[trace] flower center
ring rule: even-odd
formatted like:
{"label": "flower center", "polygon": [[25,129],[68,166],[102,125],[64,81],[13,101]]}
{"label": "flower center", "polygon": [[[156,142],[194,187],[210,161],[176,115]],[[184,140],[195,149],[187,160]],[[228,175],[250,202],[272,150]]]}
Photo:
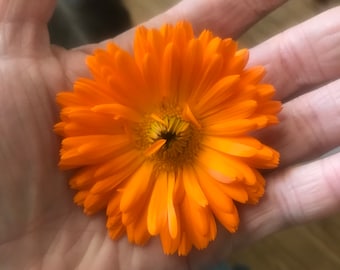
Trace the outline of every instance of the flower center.
{"label": "flower center", "polygon": [[180,114],[176,111],[167,109],[155,114],[148,115],[137,130],[137,144],[138,148],[142,149],[149,160],[155,163],[157,169],[175,172],[180,168],[188,164],[193,164],[200,147],[200,139],[201,135],[198,127],[189,120],[184,120],[183,114]]}

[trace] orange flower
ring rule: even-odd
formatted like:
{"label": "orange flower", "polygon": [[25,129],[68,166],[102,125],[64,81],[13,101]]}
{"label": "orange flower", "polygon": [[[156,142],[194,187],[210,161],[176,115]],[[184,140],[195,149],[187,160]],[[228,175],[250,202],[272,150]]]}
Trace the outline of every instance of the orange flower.
{"label": "orange flower", "polygon": [[236,232],[239,222],[239,216],[234,202],[247,203],[256,203],[263,194],[265,181],[257,169],[275,168],[279,161],[279,153],[249,135],[253,131],[278,123],[277,114],[281,108],[280,102],[272,100],[274,90],[271,85],[260,83],[264,73],[264,67],[245,69],[248,57],[247,49],[237,50],[237,44],[231,39],[222,39],[205,30],[196,39],[189,23],[181,22],[174,26],[166,25],[159,30],[139,27],[136,32],[133,55],[112,44],[108,44],[107,50],[98,49],[87,60],[93,79],[80,78],[75,82],[73,91],[59,93],[57,99],[61,107],[61,121],[55,127],[55,131],[63,137],[60,162],[61,169],[80,168],[70,181],[71,188],[77,190],[73,201],[84,208],[84,212],[90,215],[102,210],[107,212],[107,228],[111,237],[117,239],[125,234],[131,242],[141,245],[145,244],[151,236],[159,236],[165,253],[187,255],[193,246],[203,250],[216,236],[216,221],[220,222],[229,232]]}

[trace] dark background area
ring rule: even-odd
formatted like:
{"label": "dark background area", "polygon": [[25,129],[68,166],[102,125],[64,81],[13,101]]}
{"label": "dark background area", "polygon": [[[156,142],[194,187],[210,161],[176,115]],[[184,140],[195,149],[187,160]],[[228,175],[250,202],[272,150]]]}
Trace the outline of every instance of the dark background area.
{"label": "dark background area", "polygon": [[67,48],[70,48],[84,44],[97,42],[114,36],[126,30],[131,26],[131,22],[129,13],[122,2],[119,0],[59,0],[54,14],[49,24],[50,37],[53,44],[57,44]]}

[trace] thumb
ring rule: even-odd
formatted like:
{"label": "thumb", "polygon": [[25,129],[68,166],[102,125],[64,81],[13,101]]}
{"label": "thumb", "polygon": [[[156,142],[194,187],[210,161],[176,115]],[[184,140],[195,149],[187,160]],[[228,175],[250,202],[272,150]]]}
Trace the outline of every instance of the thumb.
{"label": "thumb", "polygon": [[0,54],[3,55],[15,54],[26,55],[48,52],[49,48],[49,39],[47,27],[47,23],[53,12],[56,0],[31,1],[21,0],[0,0]]}
{"label": "thumb", "polygon": [[33,23],[47,23],[53,12],[57,0],[30,1],[22,0],[10,0],[12,1],[4,0],[0,0],[0,22],[17,22],[26,23],[30,22]]}

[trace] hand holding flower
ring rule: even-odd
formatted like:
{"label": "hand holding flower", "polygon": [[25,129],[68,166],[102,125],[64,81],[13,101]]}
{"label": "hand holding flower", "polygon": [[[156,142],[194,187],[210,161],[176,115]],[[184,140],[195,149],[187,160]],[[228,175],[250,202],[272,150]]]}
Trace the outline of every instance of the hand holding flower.
{"label": "hand holding flower", "polygon": [[[275,98],[285,100],[280,117],[280,124],[258,134],[259,139],[281,153],[281,166],[272,173],[266,175],[267,183],[266,193],[258,206],[240,207],[240,230],[232,236],[223,230],[217,230],[217,239],[203,251],[192,251],[187,257],[169,256],[163,255],[160,241],[153,237],[145,247],[132,246],[125,237],[113,242],[107,235],[104,216],[100,214],[90,217],[85,216],[72,202],[72,195],[67,185],[68,176],[57,168],[59,141],[50,128],[58,121],[58,110],[55,104],[55,95],[62,89],[70,89],[77,77],[89,77],[84,64],[85,58],[96,47],[106,48],[106,43],[86,46],[68,51],[49,45],[46,24],[53,9],[53,1],[32,4],[22,0],[11,1],[1,1],[1,29],[0,50],[1,54],[0,129],[2,139],[0,143],[0,167],[2,174],[0,184],[0,266],[4,268],[21,269],[25,267],[37,268],[78,269],[150,269],[150,266],[160,269],[194,269],[220,259],[229,253],[231,240],[234,245],[244,244],[278,230],[287,224],[295,224],[329,215],[339,209],[339,154],[308,162],[313,157],[319,157],[339,144],[339,95],[337,90],[340,71],[340,56],[338,51],[340,22],[337,9],[326,12],[261,44],[250,51],[250,66],[264,65],[267,71],[264,81],[273,84],[277,90]],[[150,21],[147,25],[155,27],[185,19],[192,23],[197,34],[207,27],[223,38],[230,36],[235,38],[262,15],[283,1],[257,1],[251,8],[240,1],[216,1],[183,1],[178,6]],[[115,42],[130,51],[132,32],[116,37]],[[165,121],[158,113],[152,118],[156,123]]]}

